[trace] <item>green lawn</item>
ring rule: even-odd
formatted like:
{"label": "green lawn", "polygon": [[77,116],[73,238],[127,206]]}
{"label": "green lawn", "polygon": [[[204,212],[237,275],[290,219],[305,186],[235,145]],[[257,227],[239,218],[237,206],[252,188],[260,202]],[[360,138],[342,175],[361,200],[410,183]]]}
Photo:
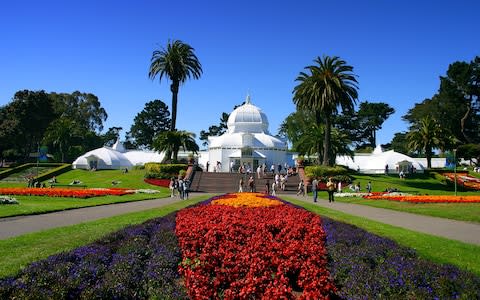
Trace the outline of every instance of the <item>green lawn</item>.
{"label": "green lawn", "polygon": [[[375,207],[390,209],[406,212],[458,220],[480,223],[480,203],[467,203],[463,204],[445,203],[408,203],[384,200],[370,200],[357,197],[336,197],[334,201],[367,205]],[[422,174],[418,174],[413,177],[401,179],[397,176],[373,175],[355,175],[354,183],[360,182],[361,192],[365,192],[365,188],[368,182],[371,181],[374,192],[380,192],[390,187],[395,188],[402,192],[417,194],[444,195],[454,195],[453,187],[442,184],[440,181]],[[471,191],[466,192],[462,191],[458,191],[458,195],[479,195],[479,192]],[[324,193],[320,192],[320,198],[327,198],[326,192]],[[343,187],[343,192],[350,192],[348,187]]]}
{"label": "green lawn", "polygon": [[75,225],[46,230],[3,240],[0,240],[0,274],[0,278],[17,273],[21,269],[30,263],[47,257],[54,254],[70,250],[75,248],[92,242],[111,232],[116,231],[126,226],[133,224],[138,224],[150,219],[163,216],[203,200],[208,199],[211,195],[206,194],[201,196],[182,201],[163,207],[140,212],[131,213]]}
{"label": "green lawn", "polygon": [[[154,189],[159,191],[159,193],[153,194],[136,194],[120,196],[109,196],[95,197],[86,199],[50,197],[42,196],[13,196],[21,203],[17,205],[4,205],[0,206],[0,218],[19,215],[37,214],[62,210],[84,207],[108,204],[134,201],[167,197],[170,194],[168,189],[148,184],[143,181],[145,170],[132,170],[127,173],[117,170],[104,170],[95,172],[83,170],[72,170],[57,177],[58,184],[67,184],[73,181],[74,179],[79,180],[88,187],[112,187],[112,181],[120,181],[115,187],[119,187],[137,189]],[[3,183],[0,187],[13,186],[19,186],[19,184],[7,184]]]}
{"label": "green lawn", "polygon": [[452,264],[464,269],[480,275],[480,256],[477,254],[480,253],[480,246],[473,245],[430,235],[416,232],[409,230],[389,225],[347,214],[331,209],[315,205],[284,196],[284,199],[292,203],[303,207],[312,212],[340,221],[351,224],[364,229],[377,235],[389,238],[404,246],[415,249],[420,256],[438,263]]}

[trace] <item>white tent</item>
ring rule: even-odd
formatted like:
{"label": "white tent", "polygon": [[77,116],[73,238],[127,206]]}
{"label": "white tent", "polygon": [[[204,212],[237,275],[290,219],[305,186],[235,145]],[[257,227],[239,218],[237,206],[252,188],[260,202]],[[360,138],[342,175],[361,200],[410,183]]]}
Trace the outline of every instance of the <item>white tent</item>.
{"label": "white tent", "polygon": [[71,164],[74,169],[117,169],[130,168],[134,165],[126,158],[124,154],[111,148],[107,147],[103,147],[88,152],[83,155],[79,157]]}
{"label": "white tent", "polygon": [[337,157],[336,162],[339,165],[344,165],[353,170],[357,170],[361,173],[374,174],[384,174],[387,167],[389,173],[398,173],[402,171],[405,173],[409,173],[413,167],[415,171],[423,173],[424,167],[414,159],[406,155],[391,150],[383,152],[379,146],[370,154],[356,154],[353,159],[347,156],[341,156]]}

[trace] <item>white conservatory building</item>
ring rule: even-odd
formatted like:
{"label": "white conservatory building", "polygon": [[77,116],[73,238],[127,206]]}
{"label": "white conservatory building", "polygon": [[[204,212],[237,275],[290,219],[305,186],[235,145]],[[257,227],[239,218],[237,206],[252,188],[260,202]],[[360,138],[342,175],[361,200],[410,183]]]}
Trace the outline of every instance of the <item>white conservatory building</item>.
{"label": "white conservatory building", "polygon": [[245,104],[236,108],[229,116],[227,124],[227,130],[222,136],[210,136],[208,139],[208,150],[199,152],[198,164],[205,169],[208,161],[208,171],[229,172],[232,165],[234,171],[237,171],[240,165],[249,166],[253,172],[260,165],[265,164],[268,170],[273,163],[276,167],[279,163],[282,167],[286,164],[292,166],[293,161],[286,142],[278,138],[271,135],[268,130],[268,120],[266,115],[256,106],[251,103],[250,96],[247,96]]}

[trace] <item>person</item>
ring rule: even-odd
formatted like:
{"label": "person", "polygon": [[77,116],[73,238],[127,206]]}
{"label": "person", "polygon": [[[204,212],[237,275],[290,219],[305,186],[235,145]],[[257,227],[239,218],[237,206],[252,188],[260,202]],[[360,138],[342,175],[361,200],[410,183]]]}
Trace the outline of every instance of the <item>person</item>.
{"label": "person", "polygon": [[280,176],[280,187],[283,192],[285,189],[285,177],[282,173]]}
{"label": "person", "polygon": [[255,188],[254,180],[253,176],[250,176],[249,180],[248,181],[249,190],[250,192],[254,192]]}
{"label": "person", "polygon": [[270,170],[272,174],[273,175],[275,171],[275,166],[273,163],[270,168]]}
{"label": "person", "polygon": [[261,168],[260,164],[257,168],[257,178],[260,179],[261,177]]}
{"label": "person", "polygon": [[177,188],[179,195],[180,199],[183,200],[184,198],[183,186],[184,182],[183,178],[180,176],[178,179],[177,184]]}
{"label": "person", "polygon": [[338,191],[338,193],[342,193],[342,183],[340,180],[337,185]]}
{"label": "person", "polygon": [[318,192],[318,182],[317,178],[314,178],[312,182],[312,188],[313,198],[313,202],[317,202]]}
{"label": "person", "polygon": [[274,180],[272,183],[271,190],[271,194],[272,196],[276,196],[276,190],[277,186]]}
{"label": "person", "polygon": [[241,193],[243,192],[243,189],[244,181],[242,176],[239,181],[239,185],[238,192]]}
{"label": "person", "polygon": [[190,181],[187,179],[186,178],[183,182],[183,199],[184,199],[188,200],[189,198],[189,191]]}
{"label": "person", "polygon": [[172,177],[169,183],[169,188],[171,193],[171,197],[175,197],[175,179],[176,178]]}
{"label": "person", "polygon": [[233,173],[234,162],[232,161],[230,161],[230,173]]}
{"label": "person", "polygon": [[266,195],[270,195],[270,182],[267,178],[265,185],[265,191]]}
{"label": "person", "polygon": [[385,166],[385,174],[388,175],[389,169],[388,171],[389,167],[387,163]]}
{"label": "person", "polygon": [[401,170],[399,174],[400,179],[404,179],[405,177],[403,170]]}
{"label": "person", "polygon": [[355,186],[355,192],[358,192],[356,193],[360,192],[361,188],[360,187],[360,182],[358,182]]}
{"label": "person", "polygon": [[370,180],[367,184],[367,187],[366,188],[368,193],[371,193],[372,187]]}
{"label": "person", "polygon": [[328,194],[329,202],[334,202],[334,193],[336,188],[335,184],[332,179],[332,177],[330,177],[326,185]]}
{"label": "person", "polygon": [[206,163],[206,172],[209,172],[209,166],[210,164],[208,160]]}
{"label": "person", "polygon": [[300,180],[297,188],[297,192],[296,194],[298,197],[301,193],[303,197],[304,195],[305,197],[304,186],[303,180]]}

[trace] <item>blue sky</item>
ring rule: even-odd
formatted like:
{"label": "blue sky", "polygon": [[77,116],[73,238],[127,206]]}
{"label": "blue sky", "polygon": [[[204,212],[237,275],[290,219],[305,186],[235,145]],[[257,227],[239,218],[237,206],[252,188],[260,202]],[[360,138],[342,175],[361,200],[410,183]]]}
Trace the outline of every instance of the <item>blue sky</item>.
{"label": "blue sky", "polygon": [[282,121],[295,110],[292,93],[297,75],[318,56],[327,55],[340,57],[353,66],[359,82],[359,101],[386,102],[397,110],[377,134],[377,144],[390,142],[394,133],[407,130],[407,124],[400,119],[414,104],[432,96],[439,88],[439,76],[444,75],[450,63],[457,61],[469,61],[480,54],[480,37],[478,30],[479,1],[372,1],[177,1],[47,1],[7,1],[0,6],[0,105],[8,104],[17,90],[44,90],[48,92],[87,92],[96,94],[109,115],[104,127],[121,126],[124,133],[129,130],[135,116],[151,100],[160,99],[171,107],[171,95],[168,81],[151,81],[147,75],[152,52],[165,46],[169,39],[179,39],[193,46],[205,72],[199,80],[190,80],[180,89],[177,128],[196,133],[218,123],[222,112],[229,112],[250,93],[253,104],[258,106],[268,115],[271,133],[276,134]]}

